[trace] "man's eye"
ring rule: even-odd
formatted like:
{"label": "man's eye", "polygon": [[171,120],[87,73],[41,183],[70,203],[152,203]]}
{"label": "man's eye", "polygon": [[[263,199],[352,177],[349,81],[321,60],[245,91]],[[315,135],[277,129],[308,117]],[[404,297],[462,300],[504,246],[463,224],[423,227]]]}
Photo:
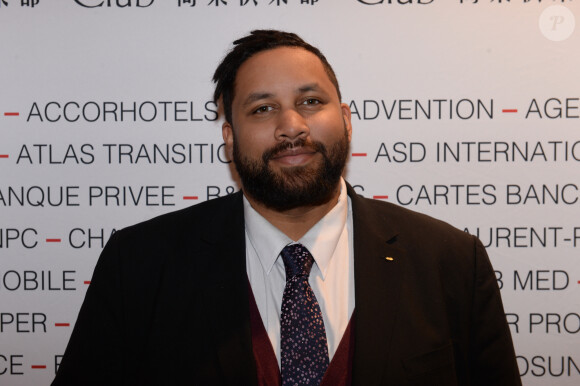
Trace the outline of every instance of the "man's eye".
{"label": "man's eye", "polygon": [[304,103],[308,105],[316,105],[320,103],[321,102],[317,99],[311,98],[307,99],[306,100]]}
{"label": "man's eye", "polygon": [[272,110],[272,107],[270,106],[261,106],[254,110],[254,113],[263,113],[268,112]]}

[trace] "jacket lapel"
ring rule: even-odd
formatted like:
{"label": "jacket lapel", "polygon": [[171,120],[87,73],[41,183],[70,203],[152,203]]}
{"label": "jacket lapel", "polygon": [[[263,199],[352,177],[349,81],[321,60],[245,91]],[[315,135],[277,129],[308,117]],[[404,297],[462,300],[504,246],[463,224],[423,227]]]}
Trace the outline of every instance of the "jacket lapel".
{"label": "jacket lapel", "polygon": [[397,233],[386,213],[385,206],[377,202],[368,200],[356,195],[353,189],[348,186],[353,212],[353,223],[355,291],[355,350],[353,364],[353,385],[378,385],[388,367],[388,357],[391,350],[390,345],[399,302],[400,274],[400,266],[405,262],[406,252],[397,242]]}
{"label": "jacket lapel", "polygon": [[205,305],[210,315],[208,319],[212,321],[211,332],[215,339],[215,345],[225,383],[233,385],[257,385],[257,377],[252,348],[247,277],[245,261],[245,241],[242,193],[236,193],[226,204],[219,207],[209,223],[203,236],[203,240],[207,243],[201,252],[196,253],[203,260],[204,268],[201,272],[205,272],[208,276],[202,280],[207,284],[204,289]]}

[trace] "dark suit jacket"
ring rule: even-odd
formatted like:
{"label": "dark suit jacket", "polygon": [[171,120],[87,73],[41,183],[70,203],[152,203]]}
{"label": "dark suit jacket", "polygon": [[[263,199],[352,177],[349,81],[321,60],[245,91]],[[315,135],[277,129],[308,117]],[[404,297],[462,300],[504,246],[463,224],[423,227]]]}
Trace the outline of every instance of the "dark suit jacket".
{"label": "dark suit jacket", "polygon": [[[242,195],[237,193],[162,216],[115,233],[103,251],[95,270],[71,338],[53,385],[256,385],[256,371],[252,353],[245,258],[245,241]],[[519,385],[520,381],[512,343],[494,273],[483,246],[477,239],[442,222],[391,204],[362,198],[348,187],[353,207],[356,317],[353,380],[354,385]]]}

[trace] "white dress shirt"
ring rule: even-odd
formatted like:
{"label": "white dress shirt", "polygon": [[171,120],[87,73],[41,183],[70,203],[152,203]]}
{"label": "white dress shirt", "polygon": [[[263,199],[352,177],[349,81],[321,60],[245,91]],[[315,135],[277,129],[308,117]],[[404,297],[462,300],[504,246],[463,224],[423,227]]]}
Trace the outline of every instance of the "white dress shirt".
{"label": "white dress shirt", "polygon": [[[341,191],[336,205],[297,242],[303,244],[312,254],[314,262],[309,279],[310,284],[321,308],[328,342],[329,359],[332,360],[354,309],[354,273],[352,227],[352,212],[350,200],[346,192],[346,184],[341,177]],[[246,261],[247,273],[259,312],[280,366],[280,319],[282,298],[286,282],[284,264],[279,252],[286,246],[294,242],[252,208],[250,204],[244,196],[245,233],[246,241]]]}

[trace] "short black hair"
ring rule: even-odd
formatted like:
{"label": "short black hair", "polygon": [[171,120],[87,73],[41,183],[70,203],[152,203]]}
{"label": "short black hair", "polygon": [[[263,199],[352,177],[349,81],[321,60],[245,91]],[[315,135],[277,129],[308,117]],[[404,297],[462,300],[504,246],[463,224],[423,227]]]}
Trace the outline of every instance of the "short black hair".
{"label": "short black hair", "polygon": [[232,104],[234,97],[235,80],[239,69],[242,64],[256,53],[280,47],[295,47],[302,48],[316,55],[321,61],[326,72],[336,89],[340,101],[341,95],[338,82],[334,71],[320,50],[306,42],[296,34],[277,30],[254,30],[248,35],[233,42],[234,47],[229,52],[218,66],[213,76],[213,81],[216,85],[213,97],[215,103],[217,104],[221,96],[226,121],[232,124]]}

